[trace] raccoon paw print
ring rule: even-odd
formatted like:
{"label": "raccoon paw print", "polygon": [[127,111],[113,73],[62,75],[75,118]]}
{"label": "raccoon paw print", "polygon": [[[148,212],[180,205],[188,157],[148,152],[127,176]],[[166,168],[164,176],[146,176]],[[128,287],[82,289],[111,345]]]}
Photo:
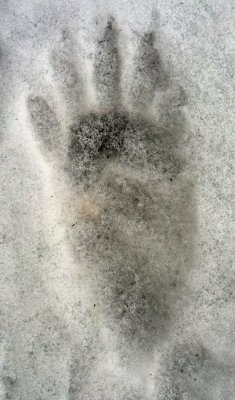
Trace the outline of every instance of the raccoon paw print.
{"label": "raccoon paw print", "polygon": [[[27,105],[37,142],[45,159],[54,158],[56,166],[71,184],[78,196],[79,210],[74,207],[74,219],[78,222],[71,232],[70,243],[75,255],[83,250],[91,265],[85,273],[91,289],[102,304],[108,321],[130,345],[145,349],[150,348],[165,331],[168,321],[173,318],[174,305],[178,298],[188,272],[193,264],[193,253],[195,226],[195,207],[193,187],[186,177],[186,164],[180,148],[180,136],[185,128],[181,108],[187,99],[181,88],[176,96],[157,49],[154,32],[146,33],[140,41],[138,53],[134,60],[133,80],[128,95],[128,108],[123,99],[123,82],[122,53],[119,42],[119,35],[116,22],[110,17],[102,38],[97,42],[94,66],[94,81],[99,107],[91,105],[84,112],[84,104],[89,104],[89,99],[85,99],[82,74],[77,70],[75,52],[70,36],[64,33],[64,46],[61,51],[55,51],[50,58],[56,80],[71,112],[73,120],[66,135],[62,134],[59,119],[46,100],[38,95],[28,96]],[[149,115],[148,110],[156,97],[161,97],[161,117],[157,120]]]}

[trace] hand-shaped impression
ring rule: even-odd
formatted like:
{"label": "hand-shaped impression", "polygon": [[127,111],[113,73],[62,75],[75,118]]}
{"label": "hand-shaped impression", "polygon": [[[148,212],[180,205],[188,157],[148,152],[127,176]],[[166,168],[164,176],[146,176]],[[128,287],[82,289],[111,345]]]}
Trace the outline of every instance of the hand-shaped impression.
{"label": "hand-shaped impression", "polygon": [[[61,140],[60,123],[46,99],[36,95],[29,96],[27,104],[37,141],[45,159],[54,159],[56,168],[69,184],[68,193],[72,190],[78,206],[73,208],[75,226],[68,222],[69,240],[75,255],[85,254],[89,265],[84,275],[97,303],[101,304],[108,323],[126,342],[143,350],[149,349],[165,331],[167,323],[174,313],[174,304],[178,298],[187,272],[192,264],[195,215],[192,185],[187,177],[187,165],[180,152],[180,135],[184,127],[181,111],[182,97],[176,97],[168,76],[164,71],[158,51],[155,47],[155,37],[152,32],[144,35],[140,41],[138,54],[135,59],[135,72],[128,98],[129,107],[124,106],[122,94],[122,62],[116,23],[111,17],[108,22],[102,39],[98,42],[94,66],[94,79],[99,106],[95,108],[83,96],[84,83],[74,64],[74,54],[71,49],[51,54],[51,63],[68,107],[74,120],[66,135],[67,149]],[[149,109],[156,95],[166,100],[161,102],[160,118],[155,118],[154,112],[150,113]]]}

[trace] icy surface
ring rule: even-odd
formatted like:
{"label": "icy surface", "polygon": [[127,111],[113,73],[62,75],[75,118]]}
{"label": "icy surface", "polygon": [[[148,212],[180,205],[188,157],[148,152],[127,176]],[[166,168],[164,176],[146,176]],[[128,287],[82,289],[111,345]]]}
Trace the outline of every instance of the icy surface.
{"label": "icy surface", "polygon": [[234,226],[233,196],[234,102],[234,1],[228,1],[113,1],[9,1],[0,1],[0,113],[1,157],[0,180],[1,189],[0,240],[1,252],[0,309],[0,399],[25,400],[234,400],[235,387]]}

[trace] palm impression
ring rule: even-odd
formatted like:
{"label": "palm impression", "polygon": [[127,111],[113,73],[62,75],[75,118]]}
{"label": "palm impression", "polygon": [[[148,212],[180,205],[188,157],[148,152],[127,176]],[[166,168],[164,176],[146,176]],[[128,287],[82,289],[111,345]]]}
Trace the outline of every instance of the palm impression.
{"label": "palm impression", "polygon": [[[97,44],[93,74],[98,102],[98,106],[92,106],[84,94],[84,82],[74,63],[74,50],[69,47],[60,52],[53,51],[50,59],[55,77],[68,108],[68,120],[74,119],[65,135],[61,130],[59,119],[46,99],[34,94],[29,96],[27,104],[37,143],[46,161],[53,160],[54,171],[64,178],[66,190],[71,195],[73,222],[69,220],[66,225],[68,233],[67,239],[78,261],[82,252],[88,262],[83,272],[83,278],[94,296],[94,303],[99,304],[106,316],[107,323],[131,345],[146,349],[150,347],[166,329],[174,314],[174,304],[179,299],[187,273],[192,265],[195,222],[195,213],[192,187],[187,176],[187,165],[180,147],[180,138],[185,128],[181,110],[186,98],[181,90],[177,90],[164,70],[153,32],[147,33],[140,40],[139,51],[134,60],[135,69],[132,82],[126,96],[128,102],[123,99],[123,75],[122,50],[119,46],[118,30],[112,17],[108,22],[103,36]],[[158,104],[159,110],[154,109],[153,104]]]}

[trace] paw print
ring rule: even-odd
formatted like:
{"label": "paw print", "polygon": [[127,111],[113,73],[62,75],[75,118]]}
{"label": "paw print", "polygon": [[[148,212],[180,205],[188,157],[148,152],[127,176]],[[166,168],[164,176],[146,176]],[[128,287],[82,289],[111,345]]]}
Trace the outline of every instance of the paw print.
{"label": "paw print", "polygon": [[[91,290],[102,306],[108,322],[129,344],[146,349],[152,346],[160,335],[165,333],[167,322],[173,318],[175,303],[179,297],[187,273],[193,264],[195,221],[195,205],[193,188],[187,177],[187,166],[180,148],[180,135],[185,128],[181,110],[187,98],[181,88],[177,92],[163,66],[153,32],[146,33],[139,41],[139,50],[134,60],[135,71],[131,87],[128,93],[128,104],[124,101],[122,57],[117,26],[114,18],[109,18],[103,37],[97,43],[93,70],[98,106],[89,105],[89,99],[85,98],[85,84],[75,62],[75,51],[67,33],[63,34],[65,45],[60,51],[53,51],[50,58],[55,78],[67,105],[69,121],[73,119],[66,133],[62,132],[59,119],[46,99],[36,94],[30,95],[27,100],[27,106],[34,132],[34,137],[46,161],[53,161],[54,168],[63,176],[77,195],[78,208],[74,208],[75,225],[68,227],[71,247],[77,257],[82,250],[90,264],[85,274]],[[148,112],[157,97],[160,118]]]}

